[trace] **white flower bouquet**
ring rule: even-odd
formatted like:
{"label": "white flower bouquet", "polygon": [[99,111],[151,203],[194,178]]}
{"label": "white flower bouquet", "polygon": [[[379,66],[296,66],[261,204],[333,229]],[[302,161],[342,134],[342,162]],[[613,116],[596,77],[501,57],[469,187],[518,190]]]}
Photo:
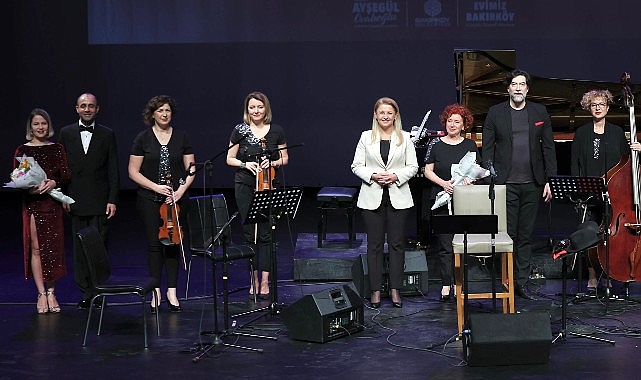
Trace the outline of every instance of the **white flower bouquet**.
{"label": "white flower bouquet", "polygon": [[[21,157],[16,157],[16,159],[19,163],[18,167],[11,172],[10,176],[11,182],[5,183],[4,187],[20,189],[27,189],[38,186],[43,181],[48,178],[47,177],[45,172],[33,157],[28,157],[25,155]],[[57,200],[64,203],[71,204],[76,201],[70,197],[63,194],[59,188],[49,190],[48,194]]]}
{"label": "white flower bouquet", "polygon": [[[476,152],[469,152],[460,160],[459,164],[452,164],[451,171],[453,182],[453,186],[459,185],[466,179],[473,181],[489,176],[490,172],[476,163]],[[434,210],[446,204],[448,205],[449,213],[452,214],[451,205],[451,195],[444,190],[443,190],[437,194],[435,202],[431,210]]]}

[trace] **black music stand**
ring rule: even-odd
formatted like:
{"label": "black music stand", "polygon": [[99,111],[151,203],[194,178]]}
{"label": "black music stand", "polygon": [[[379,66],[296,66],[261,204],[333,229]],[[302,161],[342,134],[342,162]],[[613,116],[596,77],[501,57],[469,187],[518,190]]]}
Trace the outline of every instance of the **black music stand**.
{"label": "black music stand", "polygon": [[[606,192],[604,178],[600,177],[583,177],[561,176],[549,177],[550,188],[554,199],[562,199],[567,197],[572,200],[574,196],[584,199],[596,196],[602,197]],[[562,289],[561,320],[561,329],[557,335],[552,341],[553,344],[560,338],[566,340],[568,334],[579,337],[595,340],[614,345],[615,341],[567,330],[567,255],[562,256]],[[606,272],[609,270],[609,256],[609,246],[607,243],[607,232],[604,232],[604,238],[606,246]],[[608,213],[606,204],[604,215],[604,222],[609,223]],[[609,283],[609,275],[606,273],[607,279]],[[579,255],[581,251],[575,253]]]}
{"label": "black music stand", "polygon": [[276,232],[276,228],[277,220],[284,215],[295,217],[302,195],[303,188],[286,188],[282,189],[258,191],[254,193],[248,214],[244,224],[251,224],[263,222],[270,222],[271,232],[270,291],[271,302],[267,308],[261,308],[238,314],[232,316],[233,318],[269,309],[273,314],[277,314],[279,311],[277,287],[277,262],[276,258],[277,254],[276,249],[277,245]]}
{"label": "black music stand", "polygon": [[[562,199],[566,198],[576,205],[577,209],[585,211],[591,199],[602,201],[606,192],[605,185],[602,177],[583,177],[561,176],[555,176],[550,178],[550,187],[554,199]],[[581,291],[582,277],[582,258],[578,253],[575,257],[575,263],[578,262],[577,281],[577,291],[576,298],[580,298],[584,295]],[[579,223],[585,222],[584,218],[579,217]],[[607,215],[604,212],[603,217]]]}
{"label": "black music stand", "polygon": [[[463,241],[464,249],[462,257],[463,277],[463,288],[464,300],[463,304],[464,310],[463,345],[463,359],[466,360],[468,355],[467,351],[469,335],[468,322],[469,309],[468,304],[468,287],[467,238],[468,234],[498,234],[498,215],[492,214],[484,215],[433,215],[432,228],[437,232],[447,234],[463,234]],[[494,284],[495,278],[491,278]]]}

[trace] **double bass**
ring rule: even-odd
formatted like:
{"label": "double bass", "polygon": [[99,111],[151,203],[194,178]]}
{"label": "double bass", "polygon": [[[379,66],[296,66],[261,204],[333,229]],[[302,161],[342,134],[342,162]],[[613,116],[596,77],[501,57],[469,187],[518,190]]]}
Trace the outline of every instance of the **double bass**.
{"label": "double bass", "polygon": [[[638,152],[631,149],[631,153],[622,157],[618,164],[609,170],[606,175],[606,182],[610,204],[606,203],[606,217],[603,226],[606,236],[597,248],[599,262],[609,277],[622,282],[636,281],[641,278],[641,219]],[[630,128],[630,144],[637,142],[637,135],[634,110],[634,99],[630,86],[630,77],[629,73],[624,73],[621,78],[626,104],[629,110]]]}

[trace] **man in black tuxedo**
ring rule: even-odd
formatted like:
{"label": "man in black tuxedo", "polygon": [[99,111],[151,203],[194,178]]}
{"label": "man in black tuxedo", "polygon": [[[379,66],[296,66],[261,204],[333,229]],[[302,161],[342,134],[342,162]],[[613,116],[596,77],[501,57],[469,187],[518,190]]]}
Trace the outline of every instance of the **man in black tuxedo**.
{"label": "man in black tuxedo", "polygon": [[532,251],[532,236],[541,197],[548,203],[552,197],[548,178],[557,174],[557,165],[551,120],[545,106],[525,100],[529,90],[530,76],[526,71],[516,70],[507,75],[507,89],[509,100],[490,108],[484,124],[483,135],[482,157],[487,166],[493,165],[496,175],[496,184],[506,184],[507,194],[507,224],[508,232],[514,243],[514,252],[516,260],[516,294],[523,298],[535,299],[526,286],[530,273],[530,263]]}
{"label": "man in black tuxedo", "polygon": [[65,210],[70,213],[72,222],[74,269],[74,278],[77,285],[83,293],[83,297],[77,306],[82,309],[88,308],[92,296],[88,278],[88,268],[76,233],[84,227],[93,225],[98,228],[105,244],[107,240],[109,220],[115,215],[119,192],[119,173],[116,140],[114,133],[111,129],[96,123],[95,118],[99,110],[97,98],[92,94],[84,93],[77,98],[76,111],[79,116],[79,121],[61,129],[58,141],[65,147],[69,166],[71,170],[71,182],[68,188],[68,193],[76,202],[70,205],[64,204]]}

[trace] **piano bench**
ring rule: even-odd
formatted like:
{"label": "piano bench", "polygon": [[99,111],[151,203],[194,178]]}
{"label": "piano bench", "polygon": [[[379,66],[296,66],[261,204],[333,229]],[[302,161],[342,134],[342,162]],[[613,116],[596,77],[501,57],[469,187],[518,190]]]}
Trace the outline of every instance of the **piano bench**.
{"label": "piano bench", "polygon": [[348,236],[350,248],[355,240],[355,232],[354,221],[357,196],[357,189],[346,187],[322,187],[317,194],[317,206],[320,212],[320,219],[318,224],[317,247],[322,248],[323,242],[326,238],[327,230],[327,221],[328,211],[337,210],[345,213],[348,225]]}

